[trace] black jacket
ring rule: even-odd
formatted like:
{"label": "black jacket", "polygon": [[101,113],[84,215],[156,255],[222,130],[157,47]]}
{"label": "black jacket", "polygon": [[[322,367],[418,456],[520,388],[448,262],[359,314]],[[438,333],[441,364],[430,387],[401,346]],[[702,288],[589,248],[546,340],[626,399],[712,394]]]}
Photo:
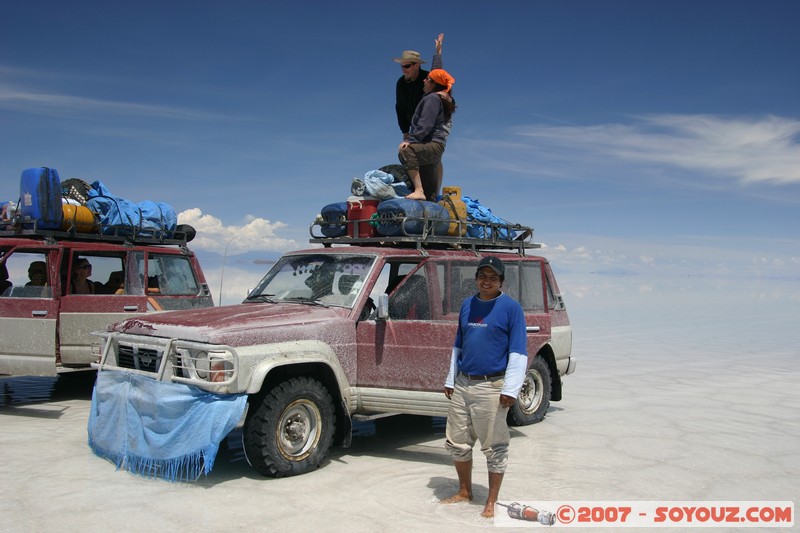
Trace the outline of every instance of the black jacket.
{"label": "black jacket", "polygon": [[[398,124],[403,134],[409,133],[411,121],[417,106],[423,97],[423,82],[430,72],[420,68],[418,77],[412,82],[406,82],[402,75],[398,80],[396,86],[396,109]],[[441,54],[434,54],[432,64],[432,68],[443,68]]]}

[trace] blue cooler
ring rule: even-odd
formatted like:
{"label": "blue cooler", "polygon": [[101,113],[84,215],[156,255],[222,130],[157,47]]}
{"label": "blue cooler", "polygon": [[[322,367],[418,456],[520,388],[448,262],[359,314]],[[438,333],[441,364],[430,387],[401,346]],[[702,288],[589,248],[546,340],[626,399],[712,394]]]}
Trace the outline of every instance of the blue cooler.
{"label": "blue cooler", "polygon": [[26,169],[22,173],[20,183],[20,200],[19,211],[25,228],[50,229],[59,229],[62,221],[62,191],[59,176],[56,169],[43,167]]}
{"label": "blue cooler", "polygon": [[428,230],[429,235],[447,236],[450,223],[450,217],[448,211],[439,204],[427,201],[402,198],[381,201],[377,209],[379,225],[377,230],[380,235],[387,236],[419,235],[424,232],[426,221],[429,225]]}

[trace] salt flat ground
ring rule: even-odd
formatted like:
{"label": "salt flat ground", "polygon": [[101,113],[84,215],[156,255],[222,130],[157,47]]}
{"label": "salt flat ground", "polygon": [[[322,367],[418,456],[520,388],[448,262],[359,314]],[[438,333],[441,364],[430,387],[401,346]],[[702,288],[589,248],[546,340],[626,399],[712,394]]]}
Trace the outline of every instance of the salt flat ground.
{"label": "salt flat ground", "polygon": [[[600,501],[800,501],[800,347],[798,283],[775,283],[744,287],[665,291],[631,287],[617,295],[577,296],[567,302],[575,329],[574,353],[579,359],[577,372],[565,378],[564,400],[553,404],[544,423],[512,430],[511,457],[500,500],[535,501],[595,500]],[[0,530],[11,532],[296,531],[339,532],[500,530],[478,515],[486,492],[486,470],[481,456],[476,455],[476,502],[448,506],[436,503],[456,490],[455,472],[443,447],[443,419],[396,417],[359,425],[350,449],[334,449],[324,466],[312,474],[280,480],[262,478],[248,467],[235,434],[225,441],[212,474],[192,484],[177,484],[137,478],[94,456],[85,443],[92,380],[71,375],[58,378],[0,378],[0,487]]]}

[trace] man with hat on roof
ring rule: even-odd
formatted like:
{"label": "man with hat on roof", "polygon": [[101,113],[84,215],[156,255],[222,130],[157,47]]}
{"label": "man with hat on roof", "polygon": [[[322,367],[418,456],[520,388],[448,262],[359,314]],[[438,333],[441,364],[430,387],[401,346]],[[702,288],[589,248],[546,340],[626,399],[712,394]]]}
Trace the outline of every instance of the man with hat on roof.
{"label": "man with hat on roof", "polygon": [[494,256],[486,256],[479,262],[476,274],[477,294],[468,298],[463,302],[459,315],[459,324],[452,353],[450,370],[445,381],[445,394],[450,401],[447,421],[445,446],[453,458],[459,482],[458,494],[441,501],[444,503],[455,503],[472,500],[472,449],[477,439],[481,441],[481,450],[487,458],[489,490],[482,517],[494,517],[494,505],[497,501],[507,462],[510,436],[506,420],[509,408],[513,406],[522,387],[527,367],[527,338],[524,311],[518,302],[501,291],[505,268],[502,260]]}
{"label": "man with hat on roof", "polygon": [[[418,51],[410,50],[404,50],[400,57],[395,57],[393,61],[400,64],[403,73],[396,82],[396,102],[395,106],[398,124],[406,141],[409,131],[411,121],[417,106],[424,95],[423,90],[424,81],[430,72],[420,67],[425,62]],[[443,39],[442,33],[436,41],[437,45],[432,64],[434,68],[442,68],[441,49],[441,43]]]}
{"label": "man with hat on roof", "polygon": [[[402,73],[396,84],[396,102],[395,106],[398,124],[402,132],[404,141],[408,140],[411,122],[417,107],[424,95],[424,81],[430,72],[420,67],[425,62],[418,51],[412,50],[404,50],[400,57],[393,58],[393,61],[400,64]],[[421,166],[419,170],[425,182],[439,183],[437,189],[441,187],[443,176],[443,167],[441,161],[434,164]],[[444,34],[440,33],[435,40],[435,51],[432,62],[432,69],[442,68],[442,49]]]}

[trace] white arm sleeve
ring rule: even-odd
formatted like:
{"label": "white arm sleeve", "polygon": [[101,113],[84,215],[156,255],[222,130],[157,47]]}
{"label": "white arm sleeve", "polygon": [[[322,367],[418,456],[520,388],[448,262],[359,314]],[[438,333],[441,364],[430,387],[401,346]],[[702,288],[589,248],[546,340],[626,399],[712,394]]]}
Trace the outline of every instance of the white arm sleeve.
{"label": "white arm sleeve", "polygon": [[515,398],[518,396],[522,388],[526,372],[528,359],[527,356],[512,351],[509,355],[508,365],[505,372],[503,389],[501,390],[501,394]]}
{"label": "white arm sleeve", "polygon": [[450,367],[449,372],[446,379],[444,384],[446,388],[454,388],[455,376],[458,370],[457,366],[458,366],[457,360],[461,352],[460,348],[453,347],[452,351]]}

